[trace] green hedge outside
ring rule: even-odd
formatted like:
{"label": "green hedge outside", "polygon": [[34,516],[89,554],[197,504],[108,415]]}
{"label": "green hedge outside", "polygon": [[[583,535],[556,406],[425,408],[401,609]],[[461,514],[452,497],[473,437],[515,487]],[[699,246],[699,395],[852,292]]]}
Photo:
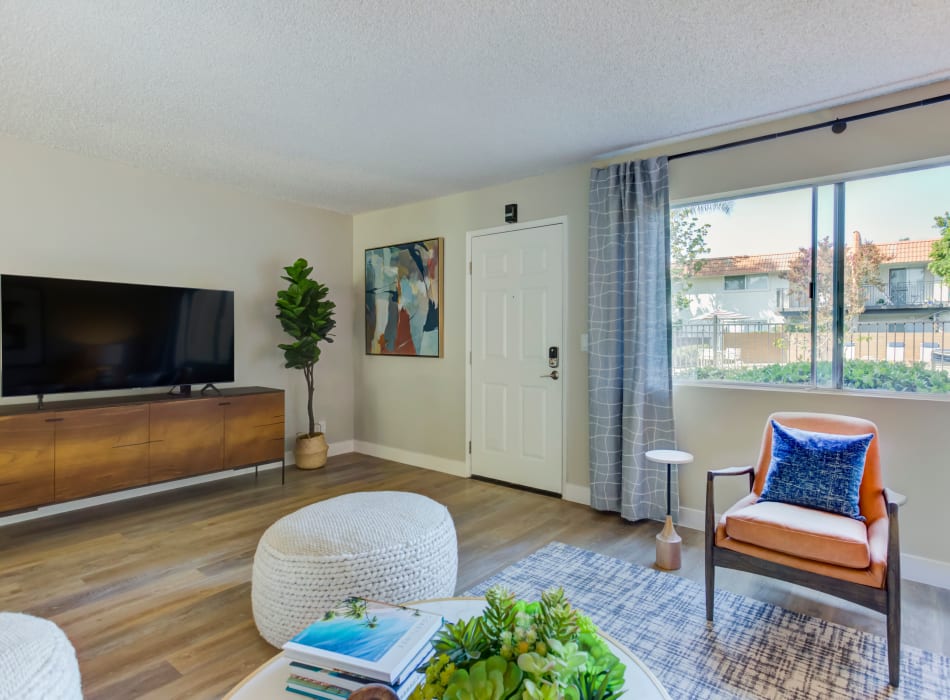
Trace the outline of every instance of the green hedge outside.
{"label": "green hedge outside", "polygon": [[[923,363],[908,364],[859,360],[847,360],[844,365],[843,387],[850,389],[929,393],[950,393],[950,377],[944,372],[927,369]],[[768,384],[808,385],[811,381],[811,368],[808,362],[795,362],[786,364],[774,364],[760,367],[744,368],[728,368],[702,367],[696,369],[696,379]],[[817,368],[818,385],[829,386],[831,377],[831,362],[818,362]]]}

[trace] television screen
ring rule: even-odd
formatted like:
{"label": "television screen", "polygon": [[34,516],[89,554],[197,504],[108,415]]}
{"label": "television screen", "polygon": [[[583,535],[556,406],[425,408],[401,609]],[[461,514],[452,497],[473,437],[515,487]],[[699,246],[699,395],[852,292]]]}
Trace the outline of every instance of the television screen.
{"label": "television screen", "polygon": [[3,396],[16,396],[178,385],[183,384],[229,382],[234,381],[234,329],[233,292],[225,291],[9,275],[0,275],[0,310],[2,330],[2,353],[0,365]]}

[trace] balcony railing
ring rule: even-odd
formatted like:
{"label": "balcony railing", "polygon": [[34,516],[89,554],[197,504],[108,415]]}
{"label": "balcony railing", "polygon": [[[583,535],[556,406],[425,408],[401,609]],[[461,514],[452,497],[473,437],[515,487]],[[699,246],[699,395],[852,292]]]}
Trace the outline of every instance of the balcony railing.
{"label": "balcony railing", "polygon": [[866,309],[877,307],[885,308],[892,307],[947,306],[950,302],[950,290],[946,284],[938,280],[906,283],[892,283],[884,285],[880,288],[872,285],[866,285],[861,287],[862,297]]}
{"label": "balcony railing", "polygon": [[[950,306],[950,286],[938,280],[934,281],[893,284],[885,284],[880,287],[872,285],[862,285],[860,296],[866,310],[894,308],[933,307],[943,307]],[[803,311],[810,308],[810,301],[807,295],[786,289],[778,289],[776,300],[778,311]]]}

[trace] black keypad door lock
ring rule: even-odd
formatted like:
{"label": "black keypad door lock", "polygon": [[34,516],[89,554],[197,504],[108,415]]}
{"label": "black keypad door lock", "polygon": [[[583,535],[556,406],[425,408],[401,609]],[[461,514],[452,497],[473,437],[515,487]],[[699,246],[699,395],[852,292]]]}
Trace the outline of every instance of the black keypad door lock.
{"label": "black keypad door lock", "polygon": [[557,368],[559,365],[559,348],[556,346],[550,346],[548,352],[548,360],[550,368]]}

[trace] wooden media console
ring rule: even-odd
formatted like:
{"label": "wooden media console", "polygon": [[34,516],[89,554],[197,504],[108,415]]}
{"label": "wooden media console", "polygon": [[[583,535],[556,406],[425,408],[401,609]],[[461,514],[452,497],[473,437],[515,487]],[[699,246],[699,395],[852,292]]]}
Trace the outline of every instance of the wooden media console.
{"label": "wooden media console", "polygon": [[181,478],[281,461],[283,478],[285,434],[283,389],[253,387],[224,389],[217,396],[178,396],[155,394],[47,403],[42,410],[34,404],[0,406],[0,513],[19,511]]}

